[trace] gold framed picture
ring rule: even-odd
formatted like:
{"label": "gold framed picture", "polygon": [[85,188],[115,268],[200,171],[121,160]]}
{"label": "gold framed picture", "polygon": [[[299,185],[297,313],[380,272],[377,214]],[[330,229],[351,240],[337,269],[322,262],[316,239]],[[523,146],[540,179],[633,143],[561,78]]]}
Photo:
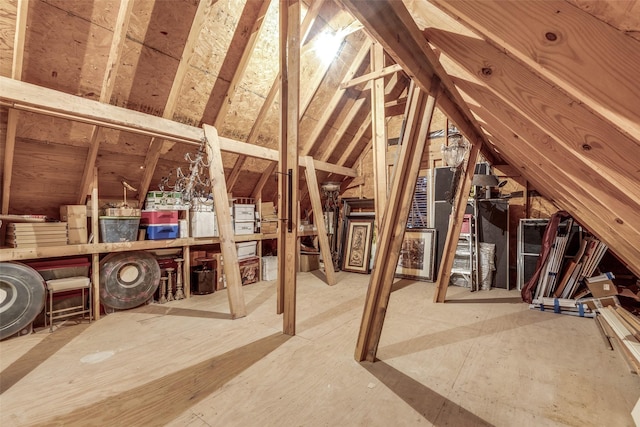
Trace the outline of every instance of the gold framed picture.
{"label": "gold framed picture", "polygon": [[370,258],[371,252],[371,247],[374,219],[348,219],[347,224],[347,237],[343,260],[343,270],[358,273],[369,273]]}

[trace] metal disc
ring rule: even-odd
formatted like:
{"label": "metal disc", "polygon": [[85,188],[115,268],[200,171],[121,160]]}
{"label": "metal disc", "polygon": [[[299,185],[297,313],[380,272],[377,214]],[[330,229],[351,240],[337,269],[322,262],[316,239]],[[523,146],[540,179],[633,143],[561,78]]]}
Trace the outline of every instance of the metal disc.
{"label": "metal disc", "polygon": [[137,252],[123,252],[110,254],[100,261],[100,301],[106,306],[117,309],[129,309],[139,306],[151,298],[158,287],[160,280],[161,272],[156,258],[148,252],[139,251]]}
{"label": "metal disc", "polygon": [[44,308],[46,284],[41,275],[34,269],[24,264],[12,262],[1,262],[0,267],[0,340],[12,336],[32,323]]}

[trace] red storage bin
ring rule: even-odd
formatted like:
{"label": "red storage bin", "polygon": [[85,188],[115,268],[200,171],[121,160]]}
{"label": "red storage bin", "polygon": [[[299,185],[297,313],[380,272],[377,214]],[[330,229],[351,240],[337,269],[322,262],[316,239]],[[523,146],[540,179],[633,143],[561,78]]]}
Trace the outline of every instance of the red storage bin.
{"label": "red storage bin", "polygon": [[173,225],[178,223],[178,210],[162,210],[158,211],[154,210],[143,210],[141,213],[140,225],[150,225],[169,224]]}

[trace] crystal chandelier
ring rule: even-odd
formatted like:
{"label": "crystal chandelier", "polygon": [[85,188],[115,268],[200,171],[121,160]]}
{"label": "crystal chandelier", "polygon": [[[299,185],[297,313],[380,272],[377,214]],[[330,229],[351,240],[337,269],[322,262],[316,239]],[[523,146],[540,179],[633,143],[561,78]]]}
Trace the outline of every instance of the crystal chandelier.
{"label": "crystal chandelier", "polygon": [[468,148],[468,144],[464,138],[460,133],[455,133],[448,136],[449,146],[443,145],[441,148],[445,162],[450,167],[452,171],[456,170],[464,160]]}

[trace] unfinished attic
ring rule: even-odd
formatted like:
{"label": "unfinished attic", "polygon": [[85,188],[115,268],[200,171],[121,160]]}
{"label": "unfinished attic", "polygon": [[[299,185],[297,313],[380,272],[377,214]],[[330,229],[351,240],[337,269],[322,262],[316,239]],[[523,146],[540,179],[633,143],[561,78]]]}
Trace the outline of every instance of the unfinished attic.
{"label": "unfinished attic", "polygon": [[4,0],[0,2],[0,156],[2,183],[0,229],[0,423],[4,426],[51,425],[199,425],[258,426],[283,425],[640,426],[640,156],[640,3],[636,0],[451,1],[435,0]]}

